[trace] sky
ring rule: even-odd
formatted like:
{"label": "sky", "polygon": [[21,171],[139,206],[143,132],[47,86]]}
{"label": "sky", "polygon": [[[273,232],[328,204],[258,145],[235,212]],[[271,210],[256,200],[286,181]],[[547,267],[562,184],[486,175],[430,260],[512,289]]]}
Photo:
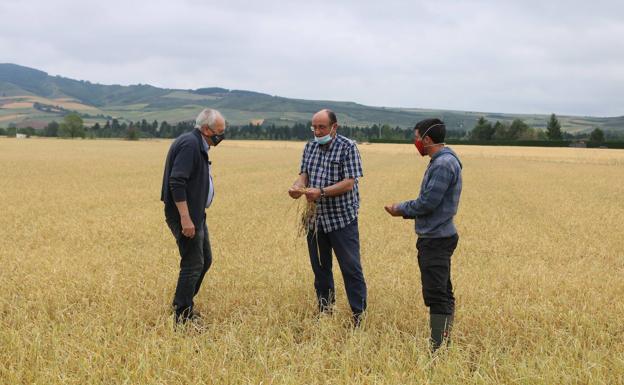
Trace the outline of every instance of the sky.
{"label": "sky", "polygon": [[468,111],[603,116],[624,116],[624,2],[619,0],[483,1],[440,0],[436,1],[349,1],[288,1],[112,0],[104,1],[45,0],[1,0],[0,5],[0,62],[19,64],[66,77],[105,84],[149,84],[160,87],[190,89],[214,87],[249,90],[292,98],[349,101],[375,106],[443,109]]}

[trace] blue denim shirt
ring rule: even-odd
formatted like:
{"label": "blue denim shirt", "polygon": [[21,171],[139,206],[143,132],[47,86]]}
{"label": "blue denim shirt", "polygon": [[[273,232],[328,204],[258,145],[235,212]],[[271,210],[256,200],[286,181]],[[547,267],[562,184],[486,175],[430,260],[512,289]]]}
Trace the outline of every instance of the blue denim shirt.
{"label": "blue denim shirt", "polygon": [[415,219],[415,230],[420,238],[443,238],[455,235],[457,231],[453,222],[453,218],[457,212],[462,186],[462,178],[461,173],[462,165],[457,155],[449,147],[445,147],[433,155],[425,173],[421,184],[420,193],[417,199],[400,203],[398,207],[406,219]]}

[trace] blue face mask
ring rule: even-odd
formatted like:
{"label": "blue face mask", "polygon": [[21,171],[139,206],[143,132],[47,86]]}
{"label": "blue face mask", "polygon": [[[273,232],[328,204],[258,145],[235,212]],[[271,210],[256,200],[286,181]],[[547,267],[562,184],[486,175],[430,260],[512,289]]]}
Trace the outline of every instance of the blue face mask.
{"label": "blue face mask", "polygon": [[315,135],[315,141],[319,144],[323,145],[328,143],[330,142],[332,138],[330,134],[329,134],[322,137],[316,137]]}
{"label": "blue face mask", "polygon": [[324,145],[328,143],[332,140],[331,131],[330,132],[330,133],[326,135],[321,137],[317,137],[315,136],[314,138],[317,143],[321,145]]}

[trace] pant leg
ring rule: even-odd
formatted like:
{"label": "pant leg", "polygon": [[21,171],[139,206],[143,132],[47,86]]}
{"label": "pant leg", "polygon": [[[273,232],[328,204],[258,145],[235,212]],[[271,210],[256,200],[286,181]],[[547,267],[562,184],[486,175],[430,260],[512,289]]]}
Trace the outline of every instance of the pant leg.
{"label": "pant leg", "polygon": [[197,294],[203,281],[205,275],[211,266],[212,262],[212,256],[208,230],[206,222],[204,220],[204,236],[202,245],[203,253],[203,267],[199,278],[195,287],[194,295],[198,295]]}
{"label": "pant leg", "polygon": [[332,247],[336,254],[344,280],[347,297],[352,311],[356,315],[360,314],[366,309],[367,303],[367,290],[360,258],[360,251],[358,221],[357,219],[342,229],[336,230],[328,234]]}
{"label": "pant leg", "polygon": [[453,292],[453,287],[451,279],[452,271],[452,255],[457,246],[458,242],[458,235],[454,235],[454,239],[449,239],[449,243],[446,249],[448,253],[449,257],[449,269],[447,285],[447,298],[449,298],[451,308],[454,314],[455,304],[455,298]]}
{"label": "pant leg", "polygon": [[422,291],[425,305],[429,307],[431,314],[441,314],[450,315],[454,313],[454,305],[455,301],[452,287],[450,270],[451,264],[451,257],[457,245],[458,239],[457,235],[446,238],[419,238],[417,242],[419,268],[421,272]]}
{"label": "pant leg", "polygon": [[193,238],[188,238],[183,235],[181,230],[181,226],[178,222],[168,220],[167,222],[176,240],[181,258],[180,263],[180,269],[174,297],[173,305],[177,316],[188,315],[192,312],[193,306],[193,298],[195,294],[195,289],[202,272],[204,265],[203,245],[204,245],[204,231],[197,231]]}
{"label": "pant leg", "polygon": [[320,311],[324,311],[329,310],[335,301],[335,293],[332,269],[332,251],[327,234],[326,234],[319,229],[315,232],[310,230],[307,235],[307,241],[311,265],[315,277],[314,284]]}

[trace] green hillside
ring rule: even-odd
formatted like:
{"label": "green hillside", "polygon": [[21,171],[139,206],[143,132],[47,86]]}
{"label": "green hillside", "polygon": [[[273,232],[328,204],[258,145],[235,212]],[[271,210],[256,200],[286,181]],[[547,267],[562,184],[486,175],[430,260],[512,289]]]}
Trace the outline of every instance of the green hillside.
{"label": "green hillside", "polygon": [[[408,128],[421,119],[434,116],[443,119],[450,129],[470,130],[480,116],[485,116],[488,120],[510,122],[518,117],[530,125],[539,128],[545,127],[548,115],[528,115],[421,109],[405,109],[367,106],[351,102],[292,99],[255,92],[214,87],[193,90],[165,89],[141,84],[128,86],[95,84],[88,81],[76,80],[58,76],[51,76],[42,71],[13,64],[0,64],[0,128],[10,124],[40,126],[52,120],[60,120],[66,111],[78,111],[89,122],[102,122],[112,117],[125,121],[142,119],[174,122],[192,119],[200,108],[209,107],[220,109],[231,124],[242,125],[252,122],[261,122],[287,125],[310,120],[311,114],[322,108],[330,108],[336,111],[342,124],[364,126],[376,124],[386,124]],[[610,118],[559,116],[564,130],[573,133],[588,131],[596,127],[604,130],[624,133],[624,116]],[[61,108],[48,108],[55,105]]]}

